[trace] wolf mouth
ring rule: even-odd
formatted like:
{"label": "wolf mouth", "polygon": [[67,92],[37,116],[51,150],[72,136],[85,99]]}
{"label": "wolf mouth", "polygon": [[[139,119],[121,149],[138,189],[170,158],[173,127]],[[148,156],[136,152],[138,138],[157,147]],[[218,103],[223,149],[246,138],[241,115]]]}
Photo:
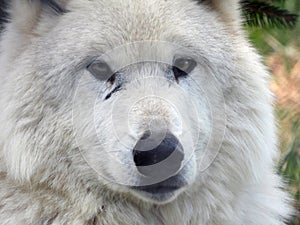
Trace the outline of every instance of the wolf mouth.
{"label": "wolf mouth", "polygon": [[164,181],[154,184],[142,186],[136,186],[130,187],[133,189],[137,191],[141,194],[144,195],[149,198],[158,201],[165,201],[171,198],[175,195],[175,192],[180,190],[187,186],[187,182],[185,181],[181,175],[176,175],[172,177],[171,177]]}

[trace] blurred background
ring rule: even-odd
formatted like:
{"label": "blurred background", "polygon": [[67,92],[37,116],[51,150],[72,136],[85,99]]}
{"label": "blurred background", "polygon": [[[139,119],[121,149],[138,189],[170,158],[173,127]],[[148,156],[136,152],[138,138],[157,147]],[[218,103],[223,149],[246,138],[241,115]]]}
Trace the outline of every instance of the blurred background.
{"label": "blurred background", "polygon": [[[289,186],[289,190],[296,200],[295,204],[299,214],[288,225],[300,225],[300,23],[298,18],[294,14],[300,14],[300,0],[265,0],[263,1],[243,1],[245,13],[247,20],[246,26],[253,44],[264,57],[265,64],[269,67],[273,75],[271,87],[276,96],[277,101],[276,106],[276,113],[278,121],[279,135],[280,139],[279,146],[282,154],[278,164],[278,172],[284,176]],[[280,10],[286,10],[281,12]]]}

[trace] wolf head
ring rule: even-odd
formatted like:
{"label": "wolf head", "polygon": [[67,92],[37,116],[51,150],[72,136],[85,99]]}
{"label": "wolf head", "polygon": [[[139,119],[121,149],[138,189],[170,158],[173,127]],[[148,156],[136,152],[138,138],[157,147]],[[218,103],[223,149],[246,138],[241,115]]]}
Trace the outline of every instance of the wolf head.
{"label": "wolf head", "polygon": [[[246,175],[250,179],[260,179],[259,171],[272,162],[274,142],[272,120],[271,99],[265,83],[266,74],[257,57],[248,46],[240,29],[240,20],[237,1],[208,0],[204,1],[181,0],[171,1],[114,0],[24,1],[13,0],[10,6],[10,21],[2,38],[1,47],[1,75],[4,81],[1,85],[2,124],[6,129],[0,131],[3,149],[2,156],[7,172],[18,181],[38,185],[43,184],[51,188],[69,191],[106,189],[110,192],[126,193],[148,202],[163,203],[174,200],[179,194],[187,193],[195,187],[210,182],[216,171],[225,175],[216,177],[214,182],[223,182],[230,186],[240,182]],[[257,158],[260,162],[253,165]]]}

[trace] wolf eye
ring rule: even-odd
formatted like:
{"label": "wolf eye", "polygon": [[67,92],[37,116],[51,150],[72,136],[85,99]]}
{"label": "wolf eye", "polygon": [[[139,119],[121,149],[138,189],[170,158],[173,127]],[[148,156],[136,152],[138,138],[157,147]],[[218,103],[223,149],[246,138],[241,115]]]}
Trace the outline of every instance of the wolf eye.
{"label": "wolf eye", "polygon": [[176,79],[180,77],[185,76],[192,72],[196,66],[197,64],[197,63],[194,59],[190,58],[179,58],[175,60],[173,64],[173,72]]}
{"label": "wolf eye", "polygon": [[115,76],[113,72],[109,66],[106,62],[97,61],[92,63],[88,66],[87,65],[87,69],[96,79],[101,80],[108,80],[110,77],[110,79]]}

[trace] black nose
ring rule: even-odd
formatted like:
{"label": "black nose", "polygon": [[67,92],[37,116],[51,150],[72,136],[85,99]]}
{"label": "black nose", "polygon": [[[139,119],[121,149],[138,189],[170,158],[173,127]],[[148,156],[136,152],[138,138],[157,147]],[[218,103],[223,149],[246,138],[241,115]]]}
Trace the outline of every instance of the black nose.
{"label": "black nose", "polygon": [[158,133],[151,133],[149,130],[137,143],[133,151],[134,162],[137,167],[138,171],[142,174],[148,176],[155,176],[158,174],[166,174],[171,176],[177,172],[181,168],[181,164],[184,158],[184,154],[183,149],[177,138],[173,134],[169,133],[164,134]]}

